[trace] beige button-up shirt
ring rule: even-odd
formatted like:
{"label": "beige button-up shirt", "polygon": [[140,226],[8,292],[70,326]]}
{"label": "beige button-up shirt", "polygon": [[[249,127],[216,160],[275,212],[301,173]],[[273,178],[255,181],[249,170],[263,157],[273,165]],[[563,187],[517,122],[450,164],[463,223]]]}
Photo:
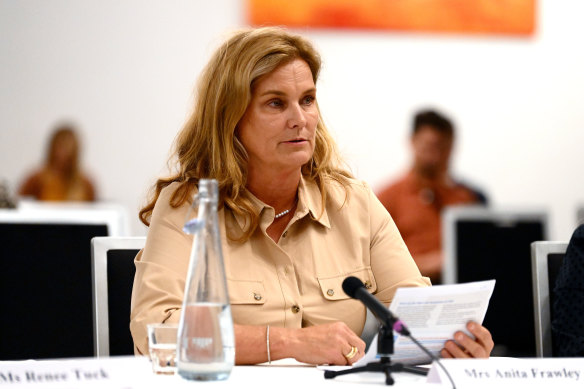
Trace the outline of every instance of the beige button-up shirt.
{"label": "beige button-up shirt", "polygon": [[[227,231],[233,236],[238,236],[245,222],[224,208],[218,212],[229,295],[234,324],[266,325],[296,328],[343,320],[356,334],[361,334],[366,319],[366,309],[360,301],[352,299],[342,291],[342,281],[350,275],[361,279],[373,294],[384,303],[389,304],[397,288],[404,286],[428,286],[431,282],[420,274],[391,217],[366,184],[352,179],[347,189],[335,181],[327,182],[328,198],[322,214],[321,193],[315,183],[301,178],[296,212],[276,244],[267,234],[266,229],[273,221],[275,213],[273,208],[256,199],[254,201],[260,215],[260,226],[246,243],[237,243],[227,238]],[[173,209],[168,203],[178,184],[171,184],[162,191],[154,209],[145,247],[136,257],[136,273],[133,290],[130,327],[137,353],[148,353],[146,324],[156,322],[178,322],[183,296],[193,236],[184,233],[182,229],[190,204]]]}

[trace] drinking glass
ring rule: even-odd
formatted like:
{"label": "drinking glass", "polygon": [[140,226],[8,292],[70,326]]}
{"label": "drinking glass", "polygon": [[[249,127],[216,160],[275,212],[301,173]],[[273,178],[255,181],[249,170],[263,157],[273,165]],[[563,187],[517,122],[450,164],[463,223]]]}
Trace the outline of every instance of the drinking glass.
{"label": "drinking glass", "polygon": [[150,357],[152,362],[153,371],[158,374],[174,374],[176,370],[176,352],[177,340],[178,324],[155,323],[147,325]]}

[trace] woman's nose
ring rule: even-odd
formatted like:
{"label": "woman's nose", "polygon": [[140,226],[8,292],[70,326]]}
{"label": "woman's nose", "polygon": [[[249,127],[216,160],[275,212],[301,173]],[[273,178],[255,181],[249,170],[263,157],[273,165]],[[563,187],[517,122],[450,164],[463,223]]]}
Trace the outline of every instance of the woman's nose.
{"label": "woman's nose", "polygon": [[295,127],[301,128],[305,127],[306,123],[306,114],[303,109],[299,104],[291,104],[289,110],[288,126],[291,128],[297,128]]}

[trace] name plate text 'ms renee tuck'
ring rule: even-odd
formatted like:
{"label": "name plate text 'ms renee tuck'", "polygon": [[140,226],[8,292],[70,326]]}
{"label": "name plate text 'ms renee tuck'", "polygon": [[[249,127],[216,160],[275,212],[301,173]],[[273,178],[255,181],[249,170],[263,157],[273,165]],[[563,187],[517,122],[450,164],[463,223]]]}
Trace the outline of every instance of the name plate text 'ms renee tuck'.
{"label": "name plate text 'ms renee tuck'", "polygon": [[63,359],[44,360],[0,361],[0,388],[21,388],[57,389],[99,388],[116,389],[145,388],[144,384],[152,380],[151,365],[146,357],[116,357],[99,359],[95,358]]}

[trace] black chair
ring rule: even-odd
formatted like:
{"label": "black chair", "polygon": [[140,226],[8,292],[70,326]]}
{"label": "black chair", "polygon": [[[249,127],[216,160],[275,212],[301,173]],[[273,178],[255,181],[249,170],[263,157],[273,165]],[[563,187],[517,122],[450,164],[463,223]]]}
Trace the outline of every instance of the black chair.
{"label": "black chair", "polygon": [[130,303],[135,271],[134,259],[139,250],[144,247],[145,237],[129,237],[125,238],[107,237],[93,238],[91,242],[92,247],[93,281],[93,330],[95,346],[95,356],[134,355],[133,341],[129,330],[130,314]]}
{"label": "black chair", "polygon": [[91,254],[90,241],[94,236],[106,236],[119,229],[119,214],[112,210],[82,209],[52,208],[47,206],[41,209],[0,210],[0,310],[2,317],[0,328],[3,335],[0,341],[0,360],[89,357],[94,355],[92,330]]}
{"label": "black chair", "polygon": [[459,283],[495,279],[496,285],[483,323],[491,332],[496,346],[492,353],[496,356],[531,357],[536,356],[531,269],[531,259],[530,244],[535,241],[546,240],[547,232],[547,212],[536,210],[505,210],[480,207],[454,207],[446,210],[443,216],[443,242],[445,254],[443,272],[443,283]]}
{"label": "black chair", "polygon": [[536,352],[537,357],[552,357],[556,355],[553,346],[551,324],[553,317],[554,285],[565,255],[568,244],[568,242],[538,241],[531,244],[532,271],[533,285],[534,312],[535,328]]}

